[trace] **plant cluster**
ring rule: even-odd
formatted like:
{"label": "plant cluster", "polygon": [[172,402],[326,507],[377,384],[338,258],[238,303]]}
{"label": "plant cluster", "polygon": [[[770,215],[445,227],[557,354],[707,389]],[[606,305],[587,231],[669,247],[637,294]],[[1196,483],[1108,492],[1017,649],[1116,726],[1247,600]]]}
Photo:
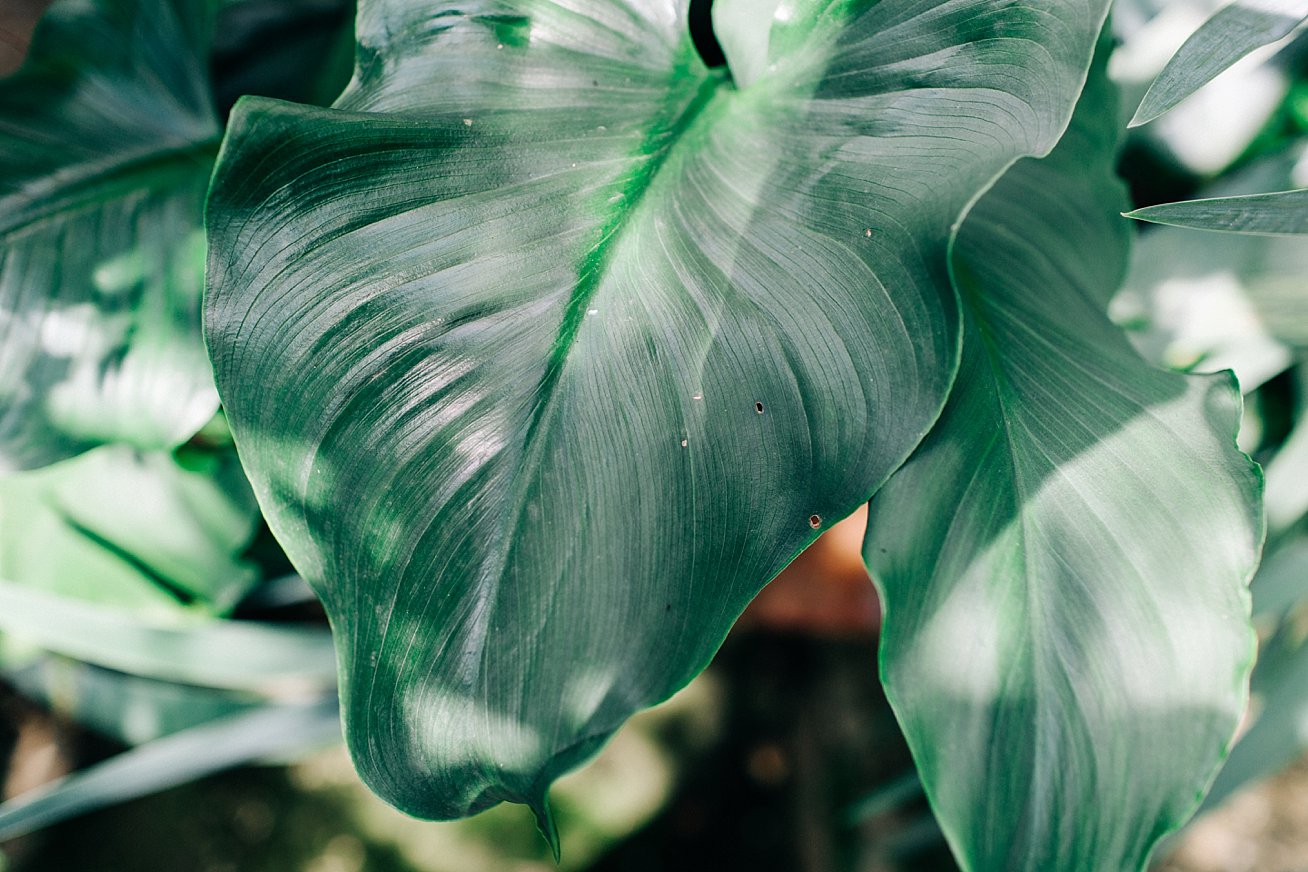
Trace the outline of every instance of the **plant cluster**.
{"label": "plant cluster", "polygon": [[[1259,629],[1266,651],[1254,679],[1262,713],[1218,779],[1219,795],[1297,752],[1306,658],[1296,610],[1305,594],[1308,432],[1302,428],[1303,273],[1278,284],[1291,313],[1251,348],[1228,322],[1187,360],[1175,359],[1187,327],[1166,312],[1159,287],[1199,259],[1264,266],[1308,232],[1308,201],[1284,136],[1246,188],[1134,210],[1116,171],[1128,107],[1110,71],[1109,0],[715,0],[709,28],[692,33],[692,4],[671,0],[360,0],[357,12],[320,0],[54,0],[19,71],[0,81],[0,569],[2,663],[11,682],[137,747],[115,763],[138,773],[130,786],[103,767],[0,809],[0,839],[111,798],[331,738],[339,717],[358,773],[384,800],[422,819],[461,818],[505,801],[529,804],[552,845],[551,782],[591,757],[633,713],[670,697],[705,667],[748,602],[825,529],[870,502],[864,559],[885,607],[878,668],[935,814],[961,867],[973,870],[1139,870],[1159,840],[1190,818],[1226,757],[1246,707]],[[1250,51],[1293,34],[1306,2],[1227,6],[1195,32],[1150,87],[1132,123],[1152,122]],[[317,597],[331,628],[253,618]],[[1264,538],[1263,474],[1245,450],[1267,462],[1268,561],[1248,595]],[[1129,217],[1156,223],[1135,251]],[[1254,398],[1240,446],[1241,387]],[[714,39],[726,63],[704,63]]]}

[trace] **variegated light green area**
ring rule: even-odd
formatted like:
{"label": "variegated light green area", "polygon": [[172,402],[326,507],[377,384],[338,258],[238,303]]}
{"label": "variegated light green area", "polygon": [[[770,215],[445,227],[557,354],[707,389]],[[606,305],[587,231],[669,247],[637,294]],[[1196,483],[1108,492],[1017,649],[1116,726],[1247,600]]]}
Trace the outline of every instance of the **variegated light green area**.
{"label": "variegated light green area", "polygon": [[[331,690],[334,675],[332,646],[325,629],[218,620],[258,582],[258,571],[241,557],[254,533],[258,507],[233,453],[221,452],[183,468],[169,453],[140,454],[123,446],[108,446],[42,469],[0,479],[0,632],[4,636],[3,667],[10,674],[28,667],[46,650],[121,672],[167,681],[275,695],[282,690]],[[142,682],[142,697],[160,694]],[[91,720],[112,716],[106,710]]]}
{"label": "variegated light green area", "polygon": [[1125,213],[1128,217],[1155,223],[1195,229],[1259,235],[1291,235],[1308,234],[1308,188],[1270,193],[1185,201],[1155,205]]}
{"label": "variegated light green area", "polygon": [[1140,359],[1106,317],[1105,306],[1126,268],[1129,225],[1118,217],[1125,192],[1114,176],[1116,98],[1101,72],[1093,75],[1070,133],[1048,159],[1019,162],[970,212],[959,234],[952,264],[964,306],[963,360],[956,386],[936,429],[872,502],[864,556],[884,595],[881,673],[938,818],[964,870],[994,872],[1141,869],[1154,842],[1188,817],[1226,750],[1244,704],[1254,645],[1246,586],[1261,539],[1258,469],[1234,447],[1241,400],[1229,375],[1188,377],[1153,369]]}
{"label": "variegated light green area", "polygon": [[1255,50],[1285,37],[1308,16],[1308,0],[1235,0],[1214,14],[1185,42],[1150,86],[1129,125],[1142,125],[1165,113],[1235,63]]}
{"label": "variegated light green area", "polygon": [[226,612],[257,582],[257,571],[238,557],[253,537],[258,509],[235,456],[214,456],[208,468],[187,470],[165,452],[142,454],[123,446],[108,446],[46,468],[0,479],[0,579],[34,590],[165,616],[172,615],[179,604],[193,604],[201,611]]}
{"label": "variegated light green area", "polygon": [[553,778],[591,755],[630,713],[667,697],[704,666],[747,601],[818,533],[865,501],[934,423],[956,366],[957,310],[944,268],[949,230],[967,203],[1016,157],[1049,149],[1071,113],[1106,6],[1101,0],[811,2],[739,0],[717,20],[768,22],[768,39],[720,37],[756,76],[745,89],[701,65],[688,35],[685,4],[676,0],[437,0],[366,0],[359,8],[357,74],[333,110],[246,99],[235,110],[209,202],[211,245],[206,334],[237,444],[273,530],[325,603],[338,638],[346,734],[362,777],[386,799],[418,817],[453,818],[508,800],[532,803],[549,831],[545,796]]}
{"label": "variegated light green area", "polygon": [[38,26],[27,63],[16,75],[0,81],[0,470],[41,466],[105,442],[122,441],[144,448],[168,447],[184,441],[214,413],[217,401],[198,328],[204,264],[203,202],[220,128],[211,106],[207,81],[208,8],[203,0],[57,0]]}

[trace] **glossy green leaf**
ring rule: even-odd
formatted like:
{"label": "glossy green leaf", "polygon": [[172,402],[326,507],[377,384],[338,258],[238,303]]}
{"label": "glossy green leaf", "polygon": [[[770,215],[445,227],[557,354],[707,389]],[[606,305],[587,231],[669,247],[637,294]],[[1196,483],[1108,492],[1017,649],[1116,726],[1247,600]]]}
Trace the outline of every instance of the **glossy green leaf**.
{"label": "glossy green leaf", "polygon": [[1230,376],[1188,377],[1153,369],[1140,359],[1106,317],[1105,306],[1126,268],[1129,226],[1118,217],[1125,191],[1114,177],[1116,97],[1101,72],[1092,78],[1071,131],[1050,158],[1020,162],[968,213],[952,259],[965,320],[962,366],[942,419],[916,453],[872,501],[864,556],[883,593],[882,676],[937,815],[963,869],[991,872],[1141,869],[1154,842],[1188,817],[1228,746],[1243,707],[1254,648],[1246,586],[1261,536],[1257,468],[1234,448],[1241,400]]}
{"label": "glossy green leaf", "polygon": [[1239,60],[1255,50],[1285,37],[1308,16],[1308,0],[1236,0],[1215,13],[1185,42],[1150,86],[1129,125],[1142,125],[1165,113]]}
{"label": "glossy green leaf", "polygon": [[201,210],[220,128],[211,105],[207,80],[207,6],[202,0],[58,0],[38,25],[26,66],[0,83],[0,417],[0,470],[40,466],[105,442],[124,441],[145,448],[171,447],[185,440],[213,414],[217,401],[198,328],[205,252]]}
{"label": "glossy green leaf", "polygon": [[225,612],[258,581],[258,571],[239,557],[253,536],[258,514],[250,487],[231,451],[207,456],[208,468],[183,469],[169,453],[141,454],[122,446],[107,446],[53,466],[0,479],[0,579],[62,595],[167,616],[191,602],[204,611]]}
{"label": "glossy green leaf", "polygon": [[208,205],[211,248],[206,334],[235,438],[271,527],[324,602],[338,637],[346,734],[362,776],[385,798],[418,817],[458,817],[506,800],[530,802],[543,817],[550,780],[591,755],[631,712],[667,697],[704,666],[749,598],[822,530],[864,501],[919,441],[937,416],[956,366],[957,310],[944,268],[950,228],[968,202],[1017,156],[1048,149],[1062,130],[1083,79],[1105,3],[1065,0],[1030,6],[996,0],[785,2],[739,0],[771,22],[767,41],[720,35],[723,44],[767,56],[745,89],[700,64],[678,0],[484,0],[472,3],[366,0],[359,9],[357,74],[332,111],[251,99],[235,109]]}
{"label": "glossy green leaf", "polygon": [[1252,195],[1193,200],[1155,205],[1125,213],[1128,217],[1155,223],[1195,229],[1247,234],[1296,235],[1308,233],[1308,189],[1294,190]]}

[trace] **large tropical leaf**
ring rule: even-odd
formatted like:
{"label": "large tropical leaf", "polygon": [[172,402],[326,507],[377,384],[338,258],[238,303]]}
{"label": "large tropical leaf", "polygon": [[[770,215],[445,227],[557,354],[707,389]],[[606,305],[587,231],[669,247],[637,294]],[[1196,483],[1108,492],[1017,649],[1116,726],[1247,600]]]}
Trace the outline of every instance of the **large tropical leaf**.
{"label": "large tropical leaf", "polygon": [[[1270,776],[1299,758],[1308,744],[1308,733],[1304,726],[1308,719],[1308,645],[1301,639],[1301,632],[1288,623],[1264,645],[1251,682],[1250,719],[1215,780],[1201,807],[1201,811],[1213,809],[1250,782]],[[1308,579],[1308,563],[1303,562],[1302,550],[1296,574],[1302,590]]]}
{"label": "large tropical leaf", "polygon": [[198,330],[204,259],[202,205],[219,131],[207,85],[208,12],[205,0],[58,0],[39,25],[26,66],[0,83],[0,469],[42,465],[107,441],[125,441],[144,448],[172,446],[186,439],[213,414],[217,400]]}
{"label": "large tropical leaf", "polygon": [[964,306],[963,358],[958,381],[938,425],[912,458],[872,500],[865,557],[885,596],[881,672],[939,819],[965,870],[1140,870],[1153,843],[1188,817],[1230,742],[1243,706],[1254,647],[1246,586],[1260,537],[1257,468],[1234,448],[1241,401],[1230,376],[1187,377],[1149,368],[1108,321],[1104,307],[1126,268],[1129,226],[1118,217],[1124,193],[1113,175],[1115,97],[1102,74],[1092,78],[1071,131],[1051,157],[1018,163],[970,212],[959,234],[952,264]]}
{"label": "large tropical leaf", "polygon": [[1163,114],[1238,61],[1255,50],[1285,37],[1308,15],[1308,0],[1235,0],[1214,14],[1185,42],[1150,86],[1130,123],[1132,127],[1144,124]]}
{"label": "large tropical leaf", "polygon": [[699,62],[679,0],[368,0],[359,7],[357,74],[331,111],[256,99],[237,105],[211,191],[207,338],[234,435],[270,524],[300,571],[321,594],[338,638],[346,733],[361,774],[383,797],[418,817],[461,816],[505,800],[530,802],[543,817],[550,780],[592,754],[630,713],[666,697],[703,667],[747,601],[818,533],[869,497],[935,420],[956,367],[957,313],[943,267],[951,226],[967,203],[1017,156],[1050,148],[1067,120],[1105,10],[1100,0],[1016,4],[987,0],[783,3],[735,0],[756,15],[720,14],[766,32],[721,40],[754,78],[744,89]]}

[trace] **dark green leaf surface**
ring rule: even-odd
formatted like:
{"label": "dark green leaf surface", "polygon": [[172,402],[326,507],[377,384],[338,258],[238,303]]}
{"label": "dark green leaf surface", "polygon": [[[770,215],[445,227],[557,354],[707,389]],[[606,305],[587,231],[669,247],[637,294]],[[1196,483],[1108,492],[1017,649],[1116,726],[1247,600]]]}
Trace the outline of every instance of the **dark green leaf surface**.
{"label": "dark green leaf surface", "polygon": [[1308,0],[1236,0],[1215,13],[1184,43],[1151,85],[1129,125],[1142,125],[1163,114],[1248,54],[1289,34],[1308,14]]}
{"label": "dark green leaf surface", "polygon": [[213,414],[217,402],[198,329],[204,263],[203,202],[219,129],[207,90],[207,11],[203,0],[58,0],[38,27],[26,66],[0,85],[0,470],[43,465],[105,442],[124,441],[145,448],[169,447],[185,440]]}
{"label": "dark green leaf surface", "polygon": [[1249,234],[1280,235],[1308,234],[1308,189],[1294,190],[1262,194],[1194,200],[1154,205],[1127,213],[1128,217],[1155,223],[1195,229]]}
{"label": "dark green leaf surface", "polygon": [[211,194],[207,336],[232,430],[268,520],[299,570],[320,593],[337,633],[347,738],[365,781],[396,806],[424,818],[461,816],[505,800],[530,802],[544,818],[549,781],[589,756],[631,712],[667,697],[704,666],[747,601],[819,532],[866,500],[936,419],[956,365],[957,308],[944,271],[949,230],[967,203],[1017,156],[1050,148],[1071,112],[1105,8],[1098,0],[1020,4],[982,0],[781,3],[740,1],[769,25],[768,38],[721,39],[754,76],[743,90],[701,65],[688,36],[685,5],[674,0],[485,0],[469,3],[369,0],[359,8],[357,75],[333,111],[248,99],[235,110]]}
{"label": "dark green leaf surface", "polygon": [[1118,217],[1125,192],[1114,176],[1116,98],[1102,73],[1092,77],[1072,129],[1051,157],[1018,163],[977,205],[960,230],[953,262],[964,309],[963,359],[957,383],[938,425],[915,454],[872,501],[865,557],[884,594],[881,672],[943,829],[964,869],[991,872],[1141,869],[1155,840],[1187,819],[1228,745],[1244,705],[1254,646],[1246,587],[1261,537],[1257,469],[1234,445],[1241,400],[1229,375],[1190,378],[1153,369],[1139,358],[1105,316],[1105,304],[1125,272],[1129,226]]}

